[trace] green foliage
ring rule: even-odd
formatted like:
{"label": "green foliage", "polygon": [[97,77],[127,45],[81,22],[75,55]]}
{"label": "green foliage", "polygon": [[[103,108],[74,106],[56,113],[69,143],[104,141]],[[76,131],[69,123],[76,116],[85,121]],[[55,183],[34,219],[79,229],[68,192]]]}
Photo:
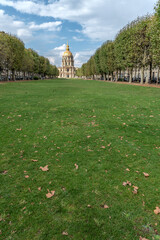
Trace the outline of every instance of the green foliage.
{"label": "green foliage", "polygon": [[21,40],[16,37],[11,35],[4,32],[0,32],[0,72],[5,71],[6,73],[6,78],[8,78],[7,75],[9,70],[12,71],[12,78],[14,81],[15,77],[15,71],[24,73],[24,78],[26,74],[31,79],[32,75],[47,76],[58,76],[58,70],[55,66],[51,65],[48,59],[42,56],[39,56],[38,53],[31,49],[25,49],[24,44]]}
{"label": "green foliage", "polygon": [[152,68],[160,65],[160,0],[159,0],[155,9],[155,13],[152,17],[148,15],[137,19],[126,25],[117,35],[114,41],[108,41],[103,44],[88,61],[87,63],[83,64],[81,68],[78,71],[79,76],[86,76],[108,74],[112,75],[127,69],[130,74],[130,79],[132,82],[132,75],[133,69],[142,69],[141,78],[141,82],[143,82],[144,73],[144,69],[147,67],[150,71],[150,79],[151,77]]}

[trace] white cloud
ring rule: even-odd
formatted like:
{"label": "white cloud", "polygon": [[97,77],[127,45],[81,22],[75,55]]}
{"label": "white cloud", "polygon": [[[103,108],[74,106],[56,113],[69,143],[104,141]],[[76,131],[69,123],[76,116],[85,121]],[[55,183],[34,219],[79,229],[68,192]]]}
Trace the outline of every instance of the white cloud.
{"label": "white cloud", "polygon": [[76,37],[77,36],[73,36],[73,39],[76,41],[80,41],[78,42],[84,41],[84,39]]}
{"label": "white cloud", "polygon": [[9,16],[7,13],[6,15],[4,10],[0,10],[0,27],[1,31],[4,31],[16,35],[23,40],[27,41],[28,40],[32,38],[32,33],[31,31],[27,29],[27,27],[23,21],[17,21],[14,16]]}
{"label": "white cloud", "polygon": [[[26,23],[22,21],[18,21],[15,16],[11,16],[5,13],[5,11],[0,9],[0,30],[9,33],[16,35],[20,38],[25,42],[30,41],[33,39],[34,32],[38,31],[36,30],[54,31],[59,31],[61,27],[62,21],[46,22],[38,25],[33,22],[29,23]],[[0,4],[1,2],[1,0],[0,0]]]}
{"label": "white cloud", "polygon": [[66,47],[66,44],[61,45],[63,46],[55,47],[54,50],[57,51],[65,51]]}
{"label": "white cloud", "polygon": [[56,64],[55,63],[55,58],[53,57],[48,57],[49,60],[52,65]]}
{"label": "white cloud", "polygon": [[74,56],[74,63],[76,67],[81,67],[83,63],[87,62],[91,55],[92,56],[94,54],[95,50],[85,50],[87,51],[82,51],[76,52],[76,54]]}
{"label": "white cloud", "polygon": [[46,16],[53,17],[57,19],[61,19],[78,22],[82,27],[82,33],[95,40],[100,40],[104,41],[108,39],[113,39],[118,30],[128,23],[129,21],[134,20],[137,16],[141,16],[149,12],[150,14],[153,10],[154,5],[158,0],[129,0],[131,1],[125,0],[88,0],[90,1],[82,0],[77,1],[73,0],[58,0],[60,1],[51,0],[45,5],[43,1],[19,0],[15,1],[7,0],[0,0],[0,4],[13,7],[17,10],[21,12],[31,14],[35,14],[41,16]]}
{"label": "white cloud", "polygon": [[53,22],[49,22],[43,23],[38,25],[33,22],[31,23],[30,24],[29,28],[33,30],[44,30],[53,31],[57,31],[57,30],[59,31],[61,29],[60,26],[62,23],[61,21],[57,21]]}

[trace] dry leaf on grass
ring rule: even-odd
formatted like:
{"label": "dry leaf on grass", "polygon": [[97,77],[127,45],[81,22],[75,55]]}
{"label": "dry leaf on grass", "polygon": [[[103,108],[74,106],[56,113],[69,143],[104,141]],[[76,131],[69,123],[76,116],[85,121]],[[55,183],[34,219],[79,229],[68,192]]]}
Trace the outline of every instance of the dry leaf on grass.
{"label": "dry leaf on grass", "polygon": [[130,170],[131,169],[127,168],[126,171],[130,172]]}
{"label": "dry leaf on grass", "polygon": [[39,187],[38,190],[41,191],[41,187]]}
{"label": "dry leaf on grass", "polygon": [[148,239],[141,237],[140,236],[139,240],[148,240]]}
{"label": "dry leaf on grass", "polygon": [[138,187],[133,185],[134,190],[132,191],[134,195],[135,193],[135,195],[138,194],[138,190],[139,188]]}
{"label": "dry leaf on grass", "polygon": [[68,233],[66,232],[62,232],[62,235],[68,236]]}
{"label": "dry leaf on grass", "polygon": [[78,170],[78,166],[79,165],[75,164],[76,170]]}
{"label": "dry leaf on grass", "polygon": [[104,209],[108,209],[110,207],[106,205],[103,206]]}
{"label": "dry leaf on grass", "polygon": [[16,129],[16,131],[22,131],[21,127],[20,129]]}
{"label": "dry leaf on grass", "polygon": [[135,188],[132,192],[134,193],[132,194],[136,194],[134,195],[138,194],[137,188],[136,190]]}
{"label": "dry leaf on grass", "polygon": [[49,169],[48,170],[48,165],[44,166],[46,167],[41,167],[39,168],[43,171],[48,171]]}
{"label": "dry leaf on grass", "polygon": [[130,181],[126,181],[128,182],[123,182],[123,186],[127,186],[127,185],[131,186],[132,185]]}
{"label": "dry leaf on grass", "polygon": [[102,150],[103,149],[107,148],[105,146],[101,146]]}
{"label": "dry leaf on grass", "polygon": [[133,185],[133,188],[137,190],[140,188],[138,187]]}
{"label": "dry leaf on grass", "polygon": [[143,173],[145,177],[149,177],[149,174],[144,172]]}
{"label": "dry leaf on grass", "polygon": [[91,136],[87,136],[87,138],[91,138]]}
{"label": "dry leaf on grass", "polygon": [[160,208],[158,207],[156,207],[156,210],[155,208],[154,212],[157,216],[160,212]]}
{"label": "dry leaf on grass", "polygon": [[46,193],[46,197],[49,198],[53,197],[55,193],[55,191],[51,191],[50,193],[49,191],[47,195]]}
{"label": "dry leaf on grass", "polygon": [[32,159],[32,162],[38,162],[38,160]]}
{"label": "dry leaf on grass", "polygon": [[25,178],[29,178],[28,174],[27,176],[26,174]]}

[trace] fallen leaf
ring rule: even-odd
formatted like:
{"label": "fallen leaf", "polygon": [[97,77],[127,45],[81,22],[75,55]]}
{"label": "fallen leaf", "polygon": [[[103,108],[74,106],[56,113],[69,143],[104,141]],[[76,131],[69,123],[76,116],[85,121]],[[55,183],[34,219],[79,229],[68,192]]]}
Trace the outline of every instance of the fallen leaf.
{"label": "fallen leaf", "polygon": [[41,191],[41,187],[39,187],[38,190]]}
{"label": "fallen leaf", "polygon": [[131,186],[132,185],[130,181],[127,181],[127,185]]}
{"label": "fallen leaf", "polygon": [[79,165],[75,164],[76,170],[78,170],[78,166]]}
{"label": "fallen leaf", "polygon": [[48,171],[49,169],[48,170],[48,165],[44,166],[46,167],[41,167],[39,168],[43,171]]}
{"label": "fallen leaf", "polygon": [[127,186],[127,185],[131,186],[132,185],[130,181],[126,181],[128,182],[123,182],[123,186]]}
{"label": "fallen leaf", "polygon": [[38,162],[38,160],[36,160],[32,159],[32,162]]}
{"label": "fallen leaf", "polygon": [[62,232],[62,235],[68,236],[68,233],[66,232]]}
{"label": "fallen leaf", "polygon": [[103,206],[104,209],[108,209],[109,207],[106,205]]}
{"label": "fallen leaf", "polygon": [[136,190],[135,188],[132,192],[134,193],[132,194],[136,194],[134,195],[138,194],[137,188]]}
{"label": "fallen leaf", "polygon": [[156,207],[156,210],[155,208],[154,212],[157,216],[160,212],[160,208],[158,207]]}
{"label": "fallen leaf", "polygon": [[91,138],[91,136],[87,136],[87,138]]}
{"label": "fallen leaf", "polygon": [[28,174],[27,176],[26,174],[25,178],[29,178]]}
{"label": "fallen leaf", "polygon": [[51,198],[53,195],[54,197],[55,191],[51,191],[52,192],[48,192],[48,194],[46,194],[47,199],[48,198]]}
{"label": "fallen leaf", "polygon": [[5,170],[1,173],[4,175],[8,173],[7,172],[9,171]]}
{"label": "fallen leaf", "polygon": [[89,149],[86,151],[91,152],[94,150]]}
{"label": "fallen leaf", "polygon": [[139,240],[149,240],[145,238],[144,238],[140,236]]}
{"label": "fallen leaf", "polygon": [[91,205],[87,205],[88,208],[91,208]]}
{"label": "fallen leaf", "polygon": [[105,149],[105,146],[101,146],[102,149]]}
{"label": "fallen leaf", "polygon": [[140,188],[138,187],[133,185],[133,188],[137,190]]}
{"label": "fallen leaf", "polygon": [[16,129],[16,131],[22,131],[21,127],[20,129]]}
{"label": "fallen leaf", "polygon": [[144,172],[143,173],[145,177],[149,177],[149,174]]}
{"label": "fallen leaf", "polygon": [[131,169],[127,168],[126,171],[130,172],[130,170]]}

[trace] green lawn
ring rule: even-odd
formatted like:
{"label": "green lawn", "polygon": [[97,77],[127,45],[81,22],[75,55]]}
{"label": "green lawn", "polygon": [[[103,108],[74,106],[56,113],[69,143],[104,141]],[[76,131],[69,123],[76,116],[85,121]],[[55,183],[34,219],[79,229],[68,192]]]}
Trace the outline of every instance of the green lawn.
{"label": "green lawn", "polygon": [[[150,240],[160,240],[160,214],[156,215],[153,210],[160,206],[160,89],[101,82],[95,81],[71,80],[59,80],[21,82],[0,84],[0,226],[0,239],[7,240],[30,240],[34,239],[41,240],[61,240],[65,239],[82,240],[139,240],[140,236]],[[50,198],[45,197],[48,192],[55,191],[54,195]],[[49,171],[43,171],[39,167],[44,167],[48,165]],[[138,194],[133,194],[134,186],[138,187]],[[132,184],[123,186],[127,180]],[[150,177],[145,177],[143,172],[148,173]]]}

